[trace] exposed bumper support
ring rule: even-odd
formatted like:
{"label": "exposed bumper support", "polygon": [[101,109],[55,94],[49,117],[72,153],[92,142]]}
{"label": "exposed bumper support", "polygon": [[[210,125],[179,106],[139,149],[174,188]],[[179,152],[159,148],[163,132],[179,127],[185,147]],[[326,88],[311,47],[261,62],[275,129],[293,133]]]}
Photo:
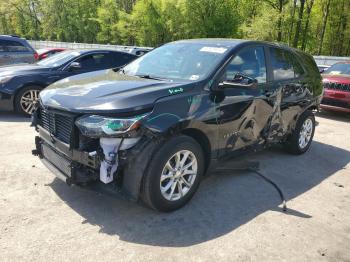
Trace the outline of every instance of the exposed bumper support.
{"label": "exposed bumper support", "polygon": [[68,180],[70,179],[62,172],[47,160],[45,158],[41,158],[41,162],[58,178],[64,182],[68,184],[70,184]]}
{"label": "exposed bumper support", "polygon": [[[65,182],[70,185],[73,184],[86,184],[90,182],[98,180],[98,171],[89,167],[86,161],[82,163],[69,158],[70,157],[65,156],[63,152],[61,152],[54,147],[49,144],[42,138],[37,136],[35,139],[36,149],[32,151],[32,154],[38,156],[46,167],[51,171],[61,180]],[[90,166],[93,162],[97,164],[98,160],[96,156],[89,156]],[[84,155],[88,152],[84,152],[76,151],[75,156],[80,153],[80,154]],[[85,159],[81,155],[78,159]]]}

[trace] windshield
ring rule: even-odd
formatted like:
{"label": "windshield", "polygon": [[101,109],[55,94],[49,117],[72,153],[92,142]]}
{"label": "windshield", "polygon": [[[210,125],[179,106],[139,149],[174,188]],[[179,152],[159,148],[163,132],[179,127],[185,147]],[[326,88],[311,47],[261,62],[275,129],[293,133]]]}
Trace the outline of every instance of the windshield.
{"label": "windshield", "polygon": [[335,75],[339,75],[343,74],[350,75],[350,63],[337,63],[339,64],[335,64],[326,70],[327,75],[328,74]]}
{"label": "windshield", "polygon": [[190,43],[175,43],[162,46],[148,53],[127,65],[123,68],[122,73],[129,75],[142,76],[166,79],[187,80],[194,81],[203,79],[212,71],[223,58],[228,49],[226,47],[215,45],[209,45],[194,43]]}
{"label": "windshield", "polygon": [[71,51],[64,51],[51,56],[37,63],[38,65],[50,67],[55,67],[60,66],[74,58],[80,55],[80,53],[79,52],[70,50]]}

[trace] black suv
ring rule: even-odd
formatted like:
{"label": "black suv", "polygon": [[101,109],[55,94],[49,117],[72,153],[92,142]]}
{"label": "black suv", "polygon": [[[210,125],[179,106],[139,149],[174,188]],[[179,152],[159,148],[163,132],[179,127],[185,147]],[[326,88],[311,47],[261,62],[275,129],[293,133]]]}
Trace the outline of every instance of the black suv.
{"label": "black suv", "polygon": [[132,62],[117,72],[111,70],[105,73],[68,78],[55,83],[40,94],[40,105],[33,115],[33,124],[39,133],[35,140],[36,148],[32,154],[38,155],[46,166],[65,182],[91,188],[125,192],[134,199],[142,199],[149,207],[162,211],[170,211],[179,208],[189,201],[196,191],[203,176],[221,160],[238,154],[243,151],[256,150],[275,143],[283,143],[291,153],[301,154],[307,151],[313,138],[315,126],[314,110],[318,108],[323,90],[320,74],[312,57],[297,50],[275,44],[264,42],[233,40],[202,39],[173,42],[159,47]]}
{"label": "black suv", "polygon": [[0,66],[22,63],[34,63],[38,58],[38,54],[30,45],[25,39],[16,36],[6,35],[0,35]]}

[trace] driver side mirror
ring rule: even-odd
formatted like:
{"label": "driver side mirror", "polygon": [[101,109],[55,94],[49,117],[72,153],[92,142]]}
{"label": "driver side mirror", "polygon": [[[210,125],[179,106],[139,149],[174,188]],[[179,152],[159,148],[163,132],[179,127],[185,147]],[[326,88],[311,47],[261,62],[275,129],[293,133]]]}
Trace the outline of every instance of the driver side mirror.
{"label": "driver side mirror", "polygon": [[78,62],[73,62],[69,65],[68,69],[69,71],[73,71],[78,70],[82,68],[81,64]]}

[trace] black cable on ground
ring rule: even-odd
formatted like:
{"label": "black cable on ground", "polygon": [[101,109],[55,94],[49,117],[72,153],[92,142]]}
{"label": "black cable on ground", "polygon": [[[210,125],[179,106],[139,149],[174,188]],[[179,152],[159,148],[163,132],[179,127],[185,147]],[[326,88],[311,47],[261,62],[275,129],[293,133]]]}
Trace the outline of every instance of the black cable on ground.
{"label": "black cable on ground", "polygon": [[287,202],[282,191],[275,182],[274,182],[255,169],[253,168],[249,168],[246,170],[248,170],[255,173],[261,177],[266,181],[275,187],[279,194],[281,198],[283,206],[283,211],[285,212],[287,211],[287,207],[286,202]]}

